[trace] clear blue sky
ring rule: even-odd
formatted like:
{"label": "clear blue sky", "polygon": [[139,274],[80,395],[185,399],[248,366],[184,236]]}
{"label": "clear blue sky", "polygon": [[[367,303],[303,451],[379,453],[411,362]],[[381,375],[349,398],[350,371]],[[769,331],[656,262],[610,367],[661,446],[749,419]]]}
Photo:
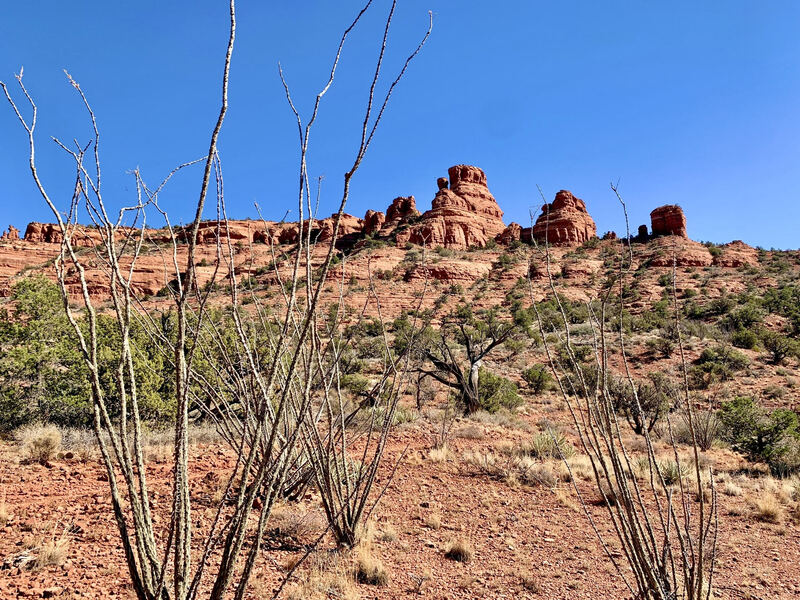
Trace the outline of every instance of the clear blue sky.
{"label": "clear blue sky", "polygon": [[[650,209],[669,202],[684,206],[691,238],[721,242],[737,239],[767,247],[798,248],[800,238],[800,1],[674,0],[669,2],[502,0],[401,0],[389,49],[388,71],[397,67],[425,30],[429,8],[435,21],[432,39],[398,90],[383,127],[355,183],[348,212],[361,216],[368,208],[383,209],[396,196],[414,194],[421,209],[429,208],[438,178],[454,163],[482,166],[507,221],[529,222],[528,209],[540,207],[536,184],[551,198],[559,188],[569,189],[586,201],[600,231],[624,232],[623,216],[607,184],[619,178],[634,227],[649,222]],[[88,141],[90,132],[79,103],[60,70],[65,67],[79,80],[94,106],[102,129],[107,201],[118,204],[131,197],[133,186],[127,171],[138,165],[153,183],[178,163],[204,155],[218,106],[219,75],[227,34],[227,0],[113,2],[35,0],[5,3],[0,24],[0,77],[10,84],[20,65],[40,107],[40,167],[45,181],[65,204],[73,174],[67,157],[48,140],[51,135]],[[268,218],[280,218],[294,203],[297,176],[296,127],[286,105],[275,65],[281,60],[299,103],[307,110],[328,69],[335,43],[361,2],[349,0],[308,0],[304,2],[238,1],[239,33],[232,70],[230,111],[220,141],[230,215],[240,217],[256,216],[252,202],[259,202]],[[388,1],[378,0],[345,51],[340,76],[325,103],[309,161],[312,175],[325,174],[321,215],[333,212],[343,173],[354,152],[358,125]],[[0,104],[0,223],[23,227],[30,220],[52,220],[29,180],[25,137],[6,104]],[[199,186],[199,168],[178,177],[163,199],[174,220],[188,220]]]}

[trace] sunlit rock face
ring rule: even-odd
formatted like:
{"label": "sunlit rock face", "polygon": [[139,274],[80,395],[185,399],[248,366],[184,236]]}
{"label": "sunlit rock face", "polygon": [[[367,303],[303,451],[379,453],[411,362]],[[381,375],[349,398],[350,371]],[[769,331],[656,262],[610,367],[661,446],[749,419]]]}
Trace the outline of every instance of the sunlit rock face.
{"label": "sunlit rock face", "polygon": [[532,232],[533,237],[538,241],[546,241],[551,244],[564,245],[579,245],[596,236],[596,225],[589,213],[583,200],[574,196],[570,191],[562,190],[556,194],[553,202],[543,205],[541,214],[534,225]]}
{"label": "sunlit rock face", "polygon": [[478,167],[466,165],[455,165],[448,170],[449,178],[439,178],[437,182],[439,189],[432,203],[432,208],[422,215],[419,223],[411,229],[409,240],[413,243],[434,247],[439,246],[456,249],[466,249],[470,247],[482,247],[504,231],[505,227],[502,219],[503,213],[488,187],[485,173]]}

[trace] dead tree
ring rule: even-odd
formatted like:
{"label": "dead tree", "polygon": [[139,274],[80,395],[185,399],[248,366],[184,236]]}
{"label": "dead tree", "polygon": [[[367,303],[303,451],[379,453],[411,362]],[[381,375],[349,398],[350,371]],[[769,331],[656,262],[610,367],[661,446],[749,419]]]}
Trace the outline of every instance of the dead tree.
{"label": "dead tree", "polygon": [[[692,439],[692,456],[688,475],[681,469],[676,487],[666,481],[648,428],[642,430],[646,448],[646,477],[641,482],[635,477],[634,460],[623,440],[623,432],[609,383],[614,376],[609,366],[610,357],[616,355],[624,367],[624,378],[638,413],[643,413],[636,385],[629,370],[625,335],[621,318],[624,307],[623,287],[630,274],[634,255],[628,234],[616,275],[609,280],[598,303],[589,303],[593,357],[589,368],[577,357],[566,313],[557,294],[551,272],[551,257],[547,240],[541,249],[547,269],[550,290],[559,308],[562,323],[551,329],[547,327],[535,301],[533,285],[529,279],[530,295],[549,363],[578,434],[581,448],[591,461],[595,483],[615,532],[615,541],[601,533],[574,477],[573,484],[587,518],[609,559],[633,596],[645,600],[707,600],[711,598],[718,528],[716,492],[712,472],[702,465],[696,433],[696,417],[688,389],[687,364],[680,332],[680,310],[675,289],[676,270],[673,261],[672,294],[683,373],[682,399]],[[670,421],[667,414],[668,434],[675,463],[680,460]],[[611,545],[619,546],[629,569],[625,569],[612,551]],[[619,310],[618,326],[612,326],[610,310]],[[550,336],[557,337],[563,352],[555,352]],[[615,186],[611,187],[622,205],[627,223],[627,210]],[[618,302],[612,301],[613,292],[618,292]]]}
{"label": "dead tree", "polygon": [[[216,145],[228,108],[228,81],[236,33],[235,0],[229,0],[229,33],[221,85],[221,105],[205,158],[179,166],[157,186],[150,188],[137,170],[135,174],[137,201],[112,217],[102,191],[99,126],[87,97],[73,78],[69,78],[87,112],[94,134],[87,146],[57,143],[73,159],[76,173],[73,197],[67,212],[62,215],[39,176],[36,157],[37,106],[23,83],[22,70],[16,78],[31,112],[26,118],[4,83],[0,85],[28,137],[30,170],[37,189],[57,221],[64,240],[55,264],[65,310],[90,373],[95,431],[109,483],[113,510],[134,591],[139,600],[182,600],[206,596],[214,600],[230,596],[242,600],[259,553],[270,512],[298,455],[307,450],[309,426],[318,411],[317,383],[335,374],[338,355],[326,348],[318,323],[322,294],[329,277],[340,223],[353,179],[380,124],[391,95],[431,31],[406,62],[381,103],[374,99],[396,2],[392,2],[366,104],[360,142],[351,168],[346,172],[331,242],[314,269],[310,233],[300,236],[292,252],[282,312],[249,318],[241,305],[241,287],[237,277],[237,252],[228,237],[221,164]],[[142,445],[142,427],[130,332],[135,322],[143,326],[171,358],[174,373],[173,392],[177,413],[174,425],[173,495],[167,530],[155,528]],[[189,480],[188,416],[191,403],[216,408],[217,424],[238,451],[223,493],[229,500],[218,505],[208,531],[198,541],[194,532]],[[167,333],[134,289],[137,261],[148,243],[147,214],[154,212],[164,220],[168,243],[163,253],[165,286],[171,296],[175,329]],[[99,377],[98,306],[85,274],[89,259],[99,266],[120,334],[116,379],[121,415],[113,420]],[[204,167],[193,219],[186,228],[174,227],[158,203],[161,190],[177,172],[198,162]],[[300,147],[298,206],[300,224],[313,213],[306,159],[310,132],[323,98],[333,84],[346,39],[374,1],[368,0],[341,38],[328,79],[316,98],[312,117],[304,126],[298,116]],[[198,233],[209,195],[217,201],[217,254],[211,285],[198,285],[196,258]],[[208,302],[214,283],[225,278],[231,292],[227,310],[234,333],[223,331]],[[75,237],[80,210],[86,211],[101,239],[88,255],[77,250]],[[375,473],[382,451],[372,461],[369,473]],[[73,308],[75,288],[83,308]],[[370,493],[371,476],[358,501]],[[393,365],[392,374],[402,373],[398,365]]]}

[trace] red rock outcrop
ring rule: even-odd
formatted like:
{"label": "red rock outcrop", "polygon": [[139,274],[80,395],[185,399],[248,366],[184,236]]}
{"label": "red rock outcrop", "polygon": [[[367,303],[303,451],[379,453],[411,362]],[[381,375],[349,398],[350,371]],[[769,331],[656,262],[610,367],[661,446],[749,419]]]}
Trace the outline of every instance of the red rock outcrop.
{"label": "red rock outcrop", "polygon": [[736,240],[720,246],[721,253],[713,257],[713,264],[718,266],[738,268],[744,266],[757,266],[759,262],[758,255],[758,251],[740,240]]}
{"label": "red rock outcrop", "polygon": [[385,219],[387,224],[397,224],[419,215],[419,211],[417,210],[414,196],[400,197],[395,198],[387,209]]}
{"label": "red rock outcrop", "polygon": [[43,243],[60,243],[63,239],[61,232],[57,225],[40,223],[36,222],[30,222],[27,227],[24,238],[27,241]]}
{"label": "red rock outcrop", "polygon": [[512,221],[496,238],[497,242],[504,245],[508,245],[515,241],[520,241],[522,237],[522,227],[518,224]]}
{"label": "red rock outcrop", "polygon": [[20,239],[19,233],[19,229],[18,229],[12,225],[9,225],[8,230],[1,235],[0,239],[11,241]]}
{"label": "red rock outcrop", "polygon": [[[60,243],[64,240],[59,224],[46,224],[33,222],[28,224],[24,238],[27,241],[43,243]],[[76,226],[72,237],[73,245],[77,247],[92,247],[102,242],[101,233],[94,228],[82,226]]]}
{"label": "red rock outcrop", "polygon": [[679,236],[669,237],[660,236],[648,242],[642,255],[642,260],[646,261],[648,266],[657,267],[673,267],[673,258],[677,267],[704,267],[713,264],[713,258],[707,247],[697,242]]}
{"label": "red rock outcrop", "polygon": [[505,226],[502,220],[503,213],[488,188],[485,173],[477,167],[465,165],[455,165],[448,170],[449,180],[440,177],[437,183],[439,190],[432,202],[432,208],[422,215],[419,224],[411,228],[409,238],[411,242],[432,247],[441,246],[457,249],[466,249],[472,246],[484,247],[488,241],[503,232]]}
{"label": "red rock outcrop", "polygon": [[596,236],[596,225],[587,210],[584,202],[565,189],[556,194],[554,201],[543,206],[541,214],[534,225],[532,234],[537,240],[560,245],[578,245]]}
{"label": "red rock outcrop", "polygon": [[608,231],[602,236],[602,240],[614,240],[618,239],[615,231]]}
{"label": "red rock outcrop", "polygon": [[378,232],[379,232],[386,220],[386,215],[382,212],[369,209],[366,213],[364,219],[363,233],[366,235],[373,235]]}
{"label": "red rock outcrop", "polygon": [[686,218],[680,206],[676,205],[665,205],[654,209],[651,213],[651,231],[653,236],[672,235],[688,238],[686,227]]}
{"label": "red rock outcrop", "polygon": [[[364,228],[364,220],[351,215],[344,213],[340,217],[337,239],[339,241],[348,236],[355,234],[360,234]],[[334,214],[330,217],[317,221],[312,227],[312,237],[315,228],[319,230],[316,240],[319,242],[326,242],[332,240],[337,216],[338,215]]]}

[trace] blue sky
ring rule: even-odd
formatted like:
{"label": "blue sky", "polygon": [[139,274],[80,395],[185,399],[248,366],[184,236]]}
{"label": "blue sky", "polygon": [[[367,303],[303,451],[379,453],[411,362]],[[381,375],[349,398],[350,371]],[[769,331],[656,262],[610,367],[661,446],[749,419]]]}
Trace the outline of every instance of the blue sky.
{"label": "blue sky", "polygon": [[[800,247],[800,1],[721,0],[656,2],[401,0],[390,42],[386,74],[396,70],[424,32],[429,8],[435,20],[432,38],[397,91],[385,122],[354,184],[348,212],[361,216],[369,208],[383,210],[395,196],[414,194],[422,211],[430,206],[437,180],[454,163],[482,166],[507,221],[529,223],[528,210],[539,208],[538,183],[550,199],[562,187],[584,199],[600,231],[625,232],[622,213],[608,185],[617,179],[629,206],[632,228],[649,221],[649,211],[665,202],[683,205],[691,238],[721,242],[737,239],[766,247]],[[40,0],[5,4],[0,22],[0,78],[8,83],[23,64],[26,82],[39,103],[39,163],[44,180],[63,206],[69,200],[72,172],[68,158],[49,141],[49,135],[88,142],[90,132],[79,102],[61,72],[66,67],[85,89],[100,121],[107,202],[120,205],[133,197],[129,170],[138,166],[153,183],[177,164],[204,155],[218,106],[220,69],[227,36],[226,0],[110,2]],[[307,112],[326,75],[339,36],[361,4],[354,1],[259,2],[239,0],[237,44],[233,60],[229,116],[220,139],[229,215],[255,218],[254,201],[270,219],[294,208],[297,174],[297,133],[276,72],[280,59],[299,105]],[[324,104],[310,155],[311,174],[324,174],[321,216],[331,214],[338,202],[342,176],[352,158],[388,0],[378,0],[345,49],[339,77]],[[53,220],[35,191],[27,169],[26,138],[6,104],[0,106],[0,223],[23,227],[30,220]],[[182,173],[161,198],[174,220],[189,220],[200,183],[200,168]]]}

